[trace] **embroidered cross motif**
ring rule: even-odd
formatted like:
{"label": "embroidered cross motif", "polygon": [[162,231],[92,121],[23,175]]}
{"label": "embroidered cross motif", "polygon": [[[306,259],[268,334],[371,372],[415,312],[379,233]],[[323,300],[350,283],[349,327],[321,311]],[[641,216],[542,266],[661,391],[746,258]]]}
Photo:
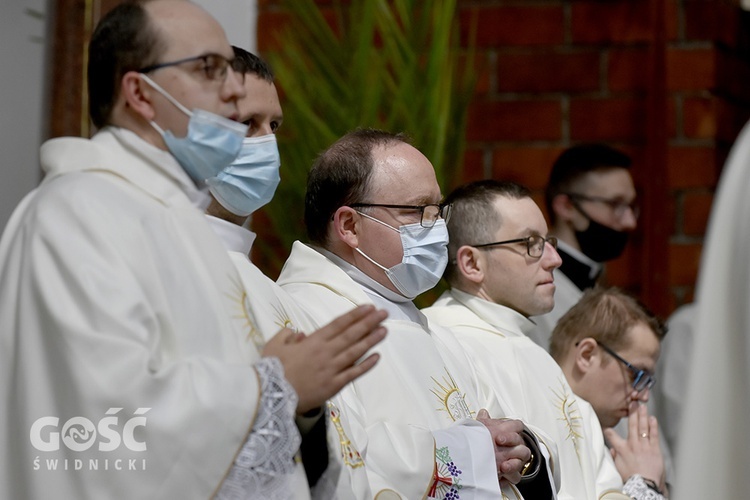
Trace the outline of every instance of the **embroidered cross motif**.
{"label": "embroidered cross motif", "polygon": [[329,402],[327,404],[329,411],[330,420],[333,424],[339,436],[342,459],[345,464],[353,469],[364,466],[364,462],[361,456],[349,439],[344,430],[340,420],[340,411],[333,403]]}
{"label": "embroidered cross motif", "polygon": [[431,487],[428,494],[428,498],[440,498],[446,500],[456,500],[460,499],[459,492],[462,488],[460,475],[463,473],[453,461],[451,458],[448,447],[443,447],[436,450],[436,467]]}

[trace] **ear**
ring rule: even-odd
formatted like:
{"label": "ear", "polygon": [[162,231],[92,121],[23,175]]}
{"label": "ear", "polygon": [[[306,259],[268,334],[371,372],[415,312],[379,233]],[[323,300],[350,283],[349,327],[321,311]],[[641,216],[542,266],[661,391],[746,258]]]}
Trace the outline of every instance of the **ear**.
{"label": "ear", "polygon": [[480,250],[467,245],[462,245],[458,250],[456,254],[456,265],[463,277],[473,283],[479,284],[483,282],[485,276],[484,270],[485,264],[480,255]]}
{"label": "ear", "polygon": [[120,94],[120,99],[124,102],[124,106],[131,109],[148,121],[154,120],[155,112],[152,102],[155,91],[141,78],[139,72],[131,71],[123,75],[121,83]]}
{"label": "ear", "polygon": [[353,249],[359,247],[358,234],[360,216],[353,208],[346,206],[342,206],[337,209],[333,216],[331,232],[334,238],[340,240]]}
{"label": "ear", "polygon": [[576,210],[570,197],[566,194],[558,194],[552,198],[552,208],[558,218],[567,221],[572,219],[575,215]]}
{"label": "ear", "polygon": [[576,368],[582,373],[587,373],[597,366],[598,366],[600,359],[598,345],[595,339],[587,337],[578,342],[574,347],[575,363]]}

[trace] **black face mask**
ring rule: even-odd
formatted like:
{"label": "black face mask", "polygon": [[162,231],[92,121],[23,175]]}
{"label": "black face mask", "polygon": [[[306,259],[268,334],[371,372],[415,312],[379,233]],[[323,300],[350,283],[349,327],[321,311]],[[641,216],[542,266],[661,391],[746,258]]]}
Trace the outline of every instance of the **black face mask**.
{"label": "black face mask", "polygon": [[621,255],[627,243],[629,236],[629,232],[618,231],[603,225],[593,220],[583,211],[577,207],[579,212],[585,216],[589,221],[589,226],[583,231],[575,231],[577,240],[583,254],[597,262],[602,262],[614,259]]}

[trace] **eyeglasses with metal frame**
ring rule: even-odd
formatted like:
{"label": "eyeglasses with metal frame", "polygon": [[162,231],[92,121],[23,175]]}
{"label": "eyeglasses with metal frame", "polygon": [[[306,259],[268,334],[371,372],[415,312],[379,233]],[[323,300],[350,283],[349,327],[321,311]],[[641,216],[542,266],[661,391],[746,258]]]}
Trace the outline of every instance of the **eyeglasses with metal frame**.
{"label": "eyeglasses with metal frame", "polygon": [[392,209],[411,210],[420,212],[420,225],[425,228],[432,228],[440,217],[447,223],[450,218],[452,204],[437,204],[415,205],[376,204],[374,203],[354,203],[347,206],[354,208],[378,207]]}
{"label": "eyeglasses with metal frame", "polygon": [[229,67],[232,65],[233,61],[219,54],[212,53],[190,57],[174,61],[156,64],[144,67],[138,70],[139,73],[148,73],[160,69],[173,66],[177,66],[188,63],[198,61],[202,62],[201,68],[195,68],[201,70],[207,80],[218,81],[224,81],[227,75]]}
{"label": "eyeglasses with metal frame", "polygon": [[632,212],[633,216],[637,219],[640,214],[640,208],[635,201],[628,203],[618,199],[614,199],[585,195],[577,193],[564,193],[574,201],[579,200],[605,204],[613,211],[616,217],[621,218],[623,217],[628,209]]}
{"label": "eyeglasses with metal frame", "polygon": [[538,234],[526,237],[507,240],[496,242],[473,245],[468,245],[475,248],[484,249],[490,249],[494,246],[525,242],[527,249],[527,254],[533,258],[540,258],[543,256],[546,243],[548,243],[555,249],[557,249],[558,239],[553,236],[544,237]]}
{"label": "eyeglasses with metal frame", "polygon": [[597,344],[605,351],[628,368],[633,378],[632,386],[637,392],[641,392],[646,389],[650,389],[656,382],[655,376],[646,370],[637,368],[620,356],[610,348],[598,341]]}

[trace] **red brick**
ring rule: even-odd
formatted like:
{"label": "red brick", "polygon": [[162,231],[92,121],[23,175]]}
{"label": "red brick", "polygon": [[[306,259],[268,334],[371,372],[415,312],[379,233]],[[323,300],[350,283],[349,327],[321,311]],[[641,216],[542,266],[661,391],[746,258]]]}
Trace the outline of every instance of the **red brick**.
{"label": "red brick", "polygon": [[713,195],[708,192],[701,192],[697,193],[685,193],[682,206],[682,215],[683,225],[682,230],[683,234],[693,236],[702,236],[705,234],[712,205],[713,199]]}
{"label": "red brick", "polygon": [[747,60],[747,58],[736,52],[729,53],[725,50],[717,50],[717,65],[716,84],[721,95],[735,98],[739,100],[746,100],[750,93],[750,65]]}
{"label": "red brick", "polygon": [[737,34],[741,32],[740,27],[740,21],[741,11],[737,6],[725,1],[707,0],[692,0],[683,2],[685,25],[685,38],[690,41],[704,40],[709,41],[720,41],[731,47],[737,47]]}
{"label": "red brick", "polygon": [[649,77],[648,72],[644,70],[648,60],[649,55],[647,49],[642,47],[632,47],[634,48],[617,49],[613,49],[608,52],[607,73],[607,81],[609,90],[614,91],[646,90],[649,83],[648,79]]}
{"label": "red brick", "polygon": [[718,169],[716,153],[712,147],[697,147],[671,146],[668,150],[668,162],[667,166],[668,180],[668,185],[673,189],[700,188],[715,188],[717,181],[717,173]]}
{"label": "red brick", "polygon": [[700,139],[715,139],[717,132],[717,103],[715,98],[711,98],[690,97],[684,99],[682,109],[683,120],[682,129],[685,136],[689,138]]}
{"label": "red brick", "polygon": [[564,19],[562,5],[524,5],[520,6],[474,7],[461,9],[459,14],[460,18],[461,35],[463,44],[467,43],[475,14],[479,13],[476,18],[477,28],[476,42],[478,47],[494,47],[506,45],[520,46],[560,44],[564,42]]}
{"label": "red brick", "polygon": [[678,244],[674,243],[669,245],[669,283],[672,285],[694,285],[697,277],[698,268],[699,268],[702,245],[698,244]]}
{"label": "red brick", "polygon": [[[474,69],[476,77],[475,96],[482,96],[488,94],[491,90],[490,86],[491,74],[496,71],[493,65],[492,65],[486,52],[477,52],[474,56]],[[460,63],[464,68],[467,63],[467,57],[463,54],[460,59]]]}
{"label": "red brick", "polygon": [[[633,290],[639,288],[639,282],[642,277],[640,273],[641,268],[639,255],[641,250],[639,241],[635,240],[628,243],[623,255],[616,259],[607,263],[606,270],[606,284],[613,286],[617,286],[629,290]],[[637,232],[632,235],[634,239],[640,237],[639,233]]]}
{"label": "red brick", "polygon": [[583,98],[572,100],[570,106],[570,125],[571,139],[575,141],[601,141],[624,140],[636,140],[644,138],[646,129],[645,102],[641,99],[628,98],[596,99]]}
{"label": "red brick", "polygon": [[667,51],[666,67],[667,73],[667,89],[671,91],[690,90],[710,90],[716,87],[716,49],[680,49],[674,48]]}
{"label": "red brick", "polygon": [[716,107],[717,111],[716,116],[717,129],[716,134],[716,140],[728,143],[733,143],[743,126],[747,123],[750,118],[750,109],[747,104],[742,104],[728,101],[720,97],[716,102]]}
{"label": "red brick", "polygon": [[677,234],[681,232],[677,218],[677,214],[681,211],[678,207],[678,201],[676,200],[677,194],[674,194],[667,199],[667,211],[666,209],[667,218],[670,222],[669,227],[669,234],[672,235]]}
{"label": "red brick", "polygon": [[593,91],[599,88],[600,60],[598,51],[570,52],[557,52],[545,51],[525,53],[502,53],[497,56],[497,72],[498,92],[551,92],[555,91],[568,92]]}
{"label": "red brick", "polygon": [[560,102],[555,100],[539,100],[537,101],[514,101],[474,102],[470,105],[467,128],[467,140],[472,141],[516,141],[539,140],[561,140],[561,130],[562,114]]}
{"label": "red brick", "polygon": [[464,155],[463,169],[459,174],[458,178],[448,184],[450,184],[443,194],[447,195],[449,191],[457,187],[462,184],[486,178],[484,167],[484,151],[477,149],[471,149],[467,148]]}
{"label": "red brick", "polygon": [[546,185],[552,165],[562,151],[562,148],[554,147],[536,147],[508,146],[508,147],[496,147],[493,153],[492,174],[493,178],[518,182],[533,190],[543,190]]}
{"label": "red brick", "polygon": [[[620,43],[647,42],[651,40],[653,31],[650,24],[652,13],[652,2],[645,0],[617,0],[615,1],[580,1],[572,2],[572,38],[574,43],[599,43],[603,42]],[[665,14],[667,25],[667,38],[673,38],[676,32],[677,18],[674,5],[670,5]]]}

